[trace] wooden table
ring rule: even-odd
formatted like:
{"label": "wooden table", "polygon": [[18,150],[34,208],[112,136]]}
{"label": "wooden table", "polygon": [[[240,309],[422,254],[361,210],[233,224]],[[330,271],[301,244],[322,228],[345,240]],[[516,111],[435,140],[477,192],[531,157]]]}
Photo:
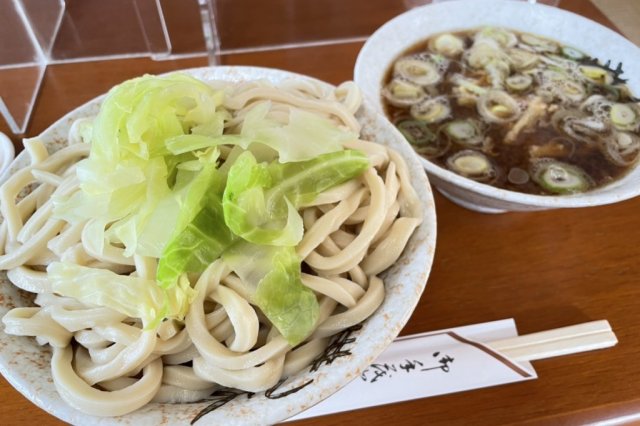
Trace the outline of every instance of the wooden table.
{"label": "wooden table", "polygon": [[[537,380],[362,410],[299,422],[307,425],[372,424],[450,424],[489,425],[514,423],[537,424],[581,424],[607,420],[640,421],[640,247],[640,198],[604,207],[495,215],[485,215],[462,209],[437,194],[438,238],[435,260],[426,290],[403,334],[407,334],[514,317],[521,333],[528,333],[600,319],[608,319],[619,339],[619,344],[611,349],[533,362],[539,376]],[[126,79],[145,73],[158,73],[176,69],[206,65],[206,60],[200,58],[156,63],[146,59],[85,63],[48,68],[28,134],[35,136],[63,114]],[[329,46],[240,54],[224,57],[223,63],[276,67],[306,74],[334,83],[349,79],[361,42]],[[4,379],[0,379],[0,423],[20,425],[52,425],[61,423],[23,398]],[[562,0],[559,6],[584,15],[613,28],[612,24],[587,0]]]}

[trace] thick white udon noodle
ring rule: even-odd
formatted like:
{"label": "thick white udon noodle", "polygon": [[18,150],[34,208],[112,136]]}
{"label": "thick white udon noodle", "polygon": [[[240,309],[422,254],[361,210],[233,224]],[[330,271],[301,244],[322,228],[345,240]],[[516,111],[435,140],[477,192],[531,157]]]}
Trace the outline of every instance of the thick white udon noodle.
{"label": "thick white udon noodle", "polygon": [[[331,336],[368,318],[384,300],[384,284],[377,275],[397,260],[414,229],[421,223],[422,212],[402,157],[382,144],[359,140],[347,145],[368,154],[372,167],[359,178],[329,190],[301,210],[306,234],[296,249],[313,274],[303,274],[303,282],[317,294],[321,311],[316,331],[294,350],[250,301],[239,278],[220,260],[215,261],[193,284],[198,293],[184,322],[165,320],[156,330],[143,330],[141,322],[105,307],[90,306],[53,293],[42,266],[58,260],[154,279],[158,259],[140,257],[126,258],[121,248],[110,246],[102,254],[91,251],[83,242],[84,223],[73,225],[52,216],[52,195],[65,195],[80,190],[73,166],[89,153],[89,145],[81,141],[76,126],[72,126],[67,146],[51,155],[37,139],[25,143],[32,163],[14,174],[0,189],[1,212],[4,220],[0,228],[0,265],[14,285],[36,295],[35,306],[14,308],[3,319],[6,333],[37,338],[38,343],[53,346],[52,371],[56,389],[69,405],[95,416],[118,416],[132,411],[150,402],[191,402],[201,400],[221,385],[258,393],[275,385],[280,379],[299,372],[324,350]],[[247,111],[265,100],[271,102],[270,118],[286,123],[291,106],[318,113],[359,134],[360,126],[354,115],[361,103],[360,91],[350,82],[331,90],[311,82],[289,81],[276,88],[261,82],[235,84],[224,104],[235,116],[226,126],[238,126]],[[19,193],[31,184],[38,185],[20,200]]]}

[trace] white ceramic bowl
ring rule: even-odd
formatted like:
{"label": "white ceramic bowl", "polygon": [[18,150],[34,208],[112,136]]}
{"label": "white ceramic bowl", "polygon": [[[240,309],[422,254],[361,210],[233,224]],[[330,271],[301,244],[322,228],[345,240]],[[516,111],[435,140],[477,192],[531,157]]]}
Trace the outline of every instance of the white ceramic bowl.
{"label": "white ceramic bowl", "polygon": [[[364,105],[358,113],[365,137],[384,143],[400,152],[407,162],[412,182],[423,205],[424,221],[411,238],[400,259],[384,273],[386,297],[379,309],[364,323],[362,329],[354,332],[355,342],[343,348],[352,352],[350,356],[337,358],[331,365],[322,364],[315,373],[307,369],[287,381],[282,389],[287,389],[313,379],[312,383],[298,392],[279,399],[268,399],[262,392],[248,399],[246,395],[240,395],[204,417],[201,424],[272,424],[292,416],[328,397],[360,374],[395,338],[408,320],[424,289],[431,267],[435,248],[436,226],[433,198],[425,173],[412,149],[400,134],[370,106]],[[0,371],[13,386],[30,400],[53,415],[71,424],[130,425],[186,425],[211,402],[184,404],[150,404],[130,414],[114,418],[97,418],[86,415],[68,406],[58,395],[53,384],[50,371],[50,351],[48,347],[40,347],[33,338],[11,336],[0,330]],[[214,67],[188,70],[184,71],[204,81],[218,80],[237,81],[264,79],[277,83],[286,79],[310,79],[304,76],[272,69],[245,67]],[[75,119],[96,114],[102,98],[97,98],[66,115],[42,133],[41,138],[52,150],[65,144],[70,125]],[[3,271],[0,275],[0,318],[12,307],[30,305],[28,294],[12,286]],[[12,173],[28,164],[28,157],[23,152],[10,167]]]}
{"label": "white ceramic bowl", "polygon": [[[480,27],[485,25],[500,26],[545,36],[581,50],[602,60],[611,60],[614,65],[623,62],[625,75],[633,94],[640,95],[640,49],[622,36],[603,26],[578,15],[553,7],[521,1],[505,0],[462,0],[436,3],[414,9],[396,17],[379,28],[367,41],[358,56],[355,68],[355,80],[375,107],[382,113],[382,99],[381,92],[385,74],[393,60],[408,48],[434,34]],[[501,189],[467,179],[434,164],[425,159],[421,159],[432,183],[444,195],[461,206],[474,210],[487,213],[595,206],[617,202],[640,195],[640,166],[636,168],[625,177],[606,186],[581,194],[558,196],[545,196],[525,194]]]}

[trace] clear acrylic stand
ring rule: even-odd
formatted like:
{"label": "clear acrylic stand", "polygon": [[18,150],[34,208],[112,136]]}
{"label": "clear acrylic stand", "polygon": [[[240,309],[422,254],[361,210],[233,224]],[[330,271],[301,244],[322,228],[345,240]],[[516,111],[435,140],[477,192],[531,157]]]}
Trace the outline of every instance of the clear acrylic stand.
{"label": "clear acrylic stand", "polygon": [[49,53],[63,14],[64,4],[62,0],[52,0],[43,7],[38,8],[34,1],[27,0],[23,1],[0,0],[0,40],[4,41],[0,46],[0,112],[5,118],[12,132],[16,133],[23,133],[31,113],[47,64],[47,57]]}
{"label": "clear acrylic stand", "polygon": [[[364,40],[386,21],[408,9],[438,0],[0,0],[0,110],[15,135],[24,134],[47,66],[82,61],[145,57],[160,60],[197,56],[207,56],[211,65],[219,64],[224,54],[250,52]],[[537,0],[546,3],[557,4],[557,0]],[[352,10],[362,11],[356,17]]]}
{"label": "clear acrylic stand", "polygon": [[207,53],[207,43],[204,38],[201,6],[209,7],[206,0],[0,0],[0,96],[0,110],[11,130],[16,135],[25,133],[47,66],[72,62],[117,59],[135,57],[150,57],[157,61]]}

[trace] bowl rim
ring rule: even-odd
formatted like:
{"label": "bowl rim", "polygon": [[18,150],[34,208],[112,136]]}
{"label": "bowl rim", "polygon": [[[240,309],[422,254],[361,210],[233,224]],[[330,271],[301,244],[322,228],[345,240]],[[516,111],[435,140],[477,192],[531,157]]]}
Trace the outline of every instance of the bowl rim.
{"label": "bowl rim", "polygon": [[[523,193],[500,188],[466,178],[431,162],[420,155],[419,160],[430,176],[465,190],[490,198],[511,203],[546,208],[585,207],[608,204],[626,200],[640,195],[640,185],[625,185],[624,181],[632,172],[640,167],[640,161],[635,165],[622,177],[606,185],[584,193],[565,195],[539,195]],[[448,0],[443,2],[426,4],[407,11],[386,22],[369,37],[359,52],[354,69],[354,80],[358,85],[362,85],[364,76],[368,71],[365,62],[370,54],[378,50],[390,32],[394,32],[411,19],[420,19],[429,20],[429,14],[433,9],[447,7],[454,16],[456,14],[450,8],[477,8],[490,5],[495,8],[505,6],[521,10],[538,9],[544,13],[553,14],[590,26],[599,31],[603,31],[616,38],[640,54],[640,49],[620,34],[594,21],[570,11],[538,3],[532,4],[524,1],[504,0]],[[364,95],[386,119],[381,107],[380,99],[371,99],[367,90],[361,86]],[[462,25],[452,24],[452,29],[461,30],[471,27]],[[430,36],[429,29],[419,39],[424,40]],[[613,184],[616,189],[615,193],[609,192]],[[474,28],[482,24],[474,24]],[[405,45],[401,51],[409,46]]]}
{"label": "bowl rim", "polygon": [[[395,137],[394,147],[406,152],[411,158],[406,158],[412,182],[423,186],[419,193],[427,198],[420,200],[423,208],[423,222],[413,235],[415,248],[412,254],[405,253],[401,256],[411,257],[411,265],[420,266],[414,271],[406,271],[406,265],[398,265],[398,286],[403,287],[395,299],[406,308],[400,311],[389,312],[396,320],[390,324],[384,336],[365,353],[357,349],[364,345],[354,345],[350,349],[354,355],[349,359],[337,360],[337,374],[326,374],[326,370],[319,372],[324,381],[316,388],[310,386],[299,393],[303,397],[298,401],[279,399],[269,400],[268,411],[261,417],[244,418],[227,413],[223,419],[229,424],[241,424],[257,422],[276,423],[297,414],[327,398],[358,376],[359,369],[364,368],[392,342],[412,315],[426,286],[433,262],[437,230],[434,199],[427,177],[408,143],[402,138]],[[5,345],[10,345],[10,338],[25,339],[25,337],[7,335],[0,328],[0,371],[10,384],[29,400],[52,415],[71,423],[82,423],[90,421],[100,424],[126,424],[130,421],[146,424],[156,424],[157,416],[147,420],[147,414],[157,415],[156,407],[177,405],[151,403],[127,415],[111,418],[100,418],[81,413],[70,406],[56,393],[53,398],[41,394],[19,374],[14,369],[4,352]],[[316,82],[327,88],[335,88],[334,85],[315,78],[292,72],[273,68],[246,66],[217,66],[213,67],[200,67],[177,70],[162,74],[186,73],[206,82],[217,80],[231,81],[265,79],[273,83],[291,78]],[[70,124],[69,120],[92,115],[107,94],[103,94],[85,102],[62,116],[41,133],[47,146],[55,143],[56,131],[68,132]],[[367,100],[363,99],[364,120],[370,121],[374,127],[383,126],[394,134],[398,131],[391,127]],[[15,167],[27,161],[28,153],[24,150],[12,163]],[[183,418],[172,418],[173,411],[170,407],[163,415],[168,415],[170,424],[185,422]],[[374,314],[365,320],[366,325],[372,317],[386,322],[379,307]],[[50,366],[47,362],[39,376],[45,379],[51,374]],[[403,282],[410,278],[417,278],[412,285],[404,286]],[[294,376],[305,378],[308,372],[304,370]],[[39,347],[40,351],[50,351],[49,347]],[[243,409],[242,404],[236,408],[232,400],[232,408]],[[423,239],[415,240],[418,233]],[[7,307],[3,300],[0,307]],[[34,345],[36,340],[28,337]],[[251,401],[259,398],[260,392]],[[315,392],[305,393],[307,389]],[[138,412],[136,417],[129,416]]]}

